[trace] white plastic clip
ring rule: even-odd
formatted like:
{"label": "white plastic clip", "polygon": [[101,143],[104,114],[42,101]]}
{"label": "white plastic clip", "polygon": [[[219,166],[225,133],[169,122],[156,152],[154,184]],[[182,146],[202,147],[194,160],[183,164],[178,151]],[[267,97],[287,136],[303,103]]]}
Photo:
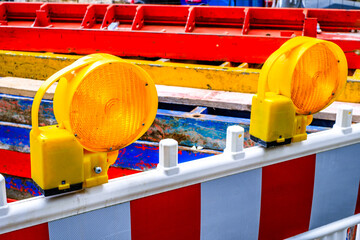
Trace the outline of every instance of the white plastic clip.
{"label": "white plastic clip", "polygon": [[333,127],[333,128],[337,128],[341,129],[344,134],[350,133],[352,130],[351,123],[352,125],[352,114],[353,110],[351,107],[344,105],[343,104],[338,110],[336,117],[336,121]]}
{"label": "white plastic clip", "polygon": [[0,173],[0,215],[5,215],[8,211],[7,199],[6,192],[5,183],[5,179]]}
{"label": "white plastic clip", "polygon": [[173,175],[179,173],[178,160],[178,143],[176,140],[172,139],[165,139],[160,141],[159,146],[159,162],[158,167],[159,169],[163,169],[165,174],[168,175]]}
{"label": "white plastic clip", "polygon": [[231,126],[227,128],[226,145],[226,149],[225,147],[224,153],[231,156],[234,160],[236,160],[244,158],[245,154],[243,150],[244,140],[244,130],[241,126],[235,125],[236,126]]}

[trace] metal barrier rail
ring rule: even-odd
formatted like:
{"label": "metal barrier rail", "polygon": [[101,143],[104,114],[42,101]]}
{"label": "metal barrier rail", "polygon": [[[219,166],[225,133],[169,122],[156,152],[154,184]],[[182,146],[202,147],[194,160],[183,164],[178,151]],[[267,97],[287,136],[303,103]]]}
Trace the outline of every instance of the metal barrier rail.
{"label": "metal barrier rail", "polygon": [[[320,227],[301,234],[295,236],[287,239],[288,240],[311,240],[315,239],[324,240],[345,240],[347,235],[347,229],[354,226],[358,224],[360,224],[360,214],[356,214],[356,215],[348,217]],[[359,237],[356,238],[359,239]]]}
{"label": "metal barrier rail", "polygon": [[[79,224],[85,227],[84,232],[98,235],[89,237],[96,239],[112,234],[111,229],[97,226],[107,224],[103,219],[110,219],[121,224],[117,225],[118,231],[125,234],[142,234],[140,239],[168,239],[175,232],[181,234],[175,239],[183,239],[190,235],[195,239],[206,239],[214,234],[230,234],[228,239],[249,239],[245,236],[258,236],[262,239],[272,235],[272,239],[283,239],[305,231],[354,214],[354,210],[358,199],[360,124],[351,125],[351,111],[347,108],[342,108],[333,129],[309,135],[308,140],[277,148],[265,149],[258,147],[243,149],[243,130],[240,126],[228,127],[226,148],[223,154],[177,165],[177,143],[173,140],[165,140],[160,143],[160,162],[157,169],[113,180],[106,184],[87,189],[77,193],[51,198],[38,197],[9,204],[4,203],[4,198],[0,207],[0,233],[17,234],[25,233],[29,227],[34,229],[43,228],[43,234],[62,236],[66,233],[74,235],[78,230]],[[179,218],[194,230],[179,228]],[[160,224],[162,231],[154,231],[154,227]],[[340,207],[335,211],[328,211],[335,205]],[[161,223],[151,218],[157,215]],[[214,207],[220,213],[214,215]],[[177,214],[185,210],[187,214]],[[327,161],[334,163],[329,167]],[[165,234],[162,238],[156,234]],[[95,234],[92,228],[97,228]]]}

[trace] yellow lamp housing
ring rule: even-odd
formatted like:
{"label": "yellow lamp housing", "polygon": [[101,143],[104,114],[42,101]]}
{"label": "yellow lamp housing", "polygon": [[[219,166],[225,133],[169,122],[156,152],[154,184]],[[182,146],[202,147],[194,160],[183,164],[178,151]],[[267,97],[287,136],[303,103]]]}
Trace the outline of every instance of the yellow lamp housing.
{"label": "yellow lamp housing", "polygon": [[[107,172],[110,165],[114,163],[118,155],[118,150],[127,146],[135,141],[145,133],[155,119],[158,102],[157,94],[154,82],[142,68],[111,55],[105,54],[92,54],[84,57],[56,73],[44,82],[36,94],[32,107],[32,129],[30,133],[31,171],[32,177],[44,195],[49,196],[74,191],[108,182]],[[59,82],[54,95],[54,112],[58,125],[38,127],[38,114],[40,103],[47,89],[59,79]]]}
{"label": "yellow lamp housing", "polygon": [[289,40],[270,56],[264,64],[259,77],[258,92],[253,98],[252,103],[250,126],[250,138],[264,147],[268,147],[286,144],[301,141],[307,139],[306,126],[310,124],[312,120],[312,114],[320,111],[332,103],[345,87],[347,76],[347,63],[346,58],[342,50],[334,43],[318,39],[306,37],[296,37]]}

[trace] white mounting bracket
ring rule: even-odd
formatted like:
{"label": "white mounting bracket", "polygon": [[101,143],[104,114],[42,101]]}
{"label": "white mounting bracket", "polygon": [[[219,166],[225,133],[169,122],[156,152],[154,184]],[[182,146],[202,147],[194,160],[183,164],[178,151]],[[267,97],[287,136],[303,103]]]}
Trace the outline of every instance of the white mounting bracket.
{"label": "white mounting bracket", "polygon": [[353,110],[352,107],[346,105],[342,105],[338,110],[336,117],[336,121],[333,127],[335,129],[341,129],[341,131],[345,134],[351,133],[352,131],[352,125],[351,127],[352,121],[352,114]]}
{"label": "white mounting bracket", "polygon": [[243,151],[244,139],[244,130],[245,129],[240,126],[236,125],[232,126],[229,126],[227,129],[226,143],[226,147],[224,150],[224,154],[230,156],[235,160],[243,159],[245,156],[245,152]]}
{"label": "white mounting bracket", "polygon": [[176,140],[172,139],[165,139],[160,141],[159,146],[159,163],[157,168],[159,169],[163,169],[164,173],[167,175],[173,175],[179,173],[178,160],[178,143]]}
{"label": "white mounting bracket", "polygon": [[8,210],[7,198],[6,193],[5,183],[5,179],[0,173],[0,216],[3,215],[7,214]]}

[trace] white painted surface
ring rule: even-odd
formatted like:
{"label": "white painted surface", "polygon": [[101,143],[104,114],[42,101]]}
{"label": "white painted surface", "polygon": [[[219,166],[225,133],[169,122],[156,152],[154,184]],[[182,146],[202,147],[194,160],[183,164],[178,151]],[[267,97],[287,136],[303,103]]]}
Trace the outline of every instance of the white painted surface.
{"label": "white painted surface", "polygon": [[0,173],[0,208],[8,206],[7,205],[6,189],[5,187],[5,179]]}
{"label": "white painted surface", "polygon": [[347,105],[341,105],[340,107],[339,105],[338,111],[336,117],[336,121],[334,127],[335,128],[340,128],[345,133],[351,132],[351,128],[352,120],[353,109],[351,106]]}
{"label": "white painted surface", "polygon": [[201,240],[213,240],[236,239],[257,240],[259,233],[261,198],[261,189],[262,169],[258,168],[253,170],[201,183]]}
{"label": "white painted surface", "polygon": [[165,174],[169,176],[172,175],[176,174],[179,172],[178,163],[178,143],[176,140],[172,139],[165,139],[160,141],[159,146],[159,163],[157,167],[159,169],[163,169]]}
{"label": "white painted surface", "polygon": [[48,224],[49,234],[50,240],[65,240],[97,240],[101,239],[108,240],[131,240],[131,229],[130,206],[129,202],[81,214],[74,216],[53,221]]}
{"label": "white painted surface", "polygon": [[178,163],[178,144],[176,140],[172,139],[163,139],[165,140],[161,140],[159,144],[159,165],[165,168],[167,168],[176,167]]}
{"label": "white painted surface", "polygon": [[316,154],[316,164],[313,195],[311,216],[309,229],[313,229],[327,224],[353,215],[355,211],[360,179],[360,143]]}
{"label": "white painted surface", "polygon": [[226,147],[224,151],[224,154],[231,156],[234,160],[242,159],[245,155],[243,151],[244,147],[243,148],[244,142],[244,128],[238,125],[234,125],[236,126],[230,126],[227,128],[226,143]]}

